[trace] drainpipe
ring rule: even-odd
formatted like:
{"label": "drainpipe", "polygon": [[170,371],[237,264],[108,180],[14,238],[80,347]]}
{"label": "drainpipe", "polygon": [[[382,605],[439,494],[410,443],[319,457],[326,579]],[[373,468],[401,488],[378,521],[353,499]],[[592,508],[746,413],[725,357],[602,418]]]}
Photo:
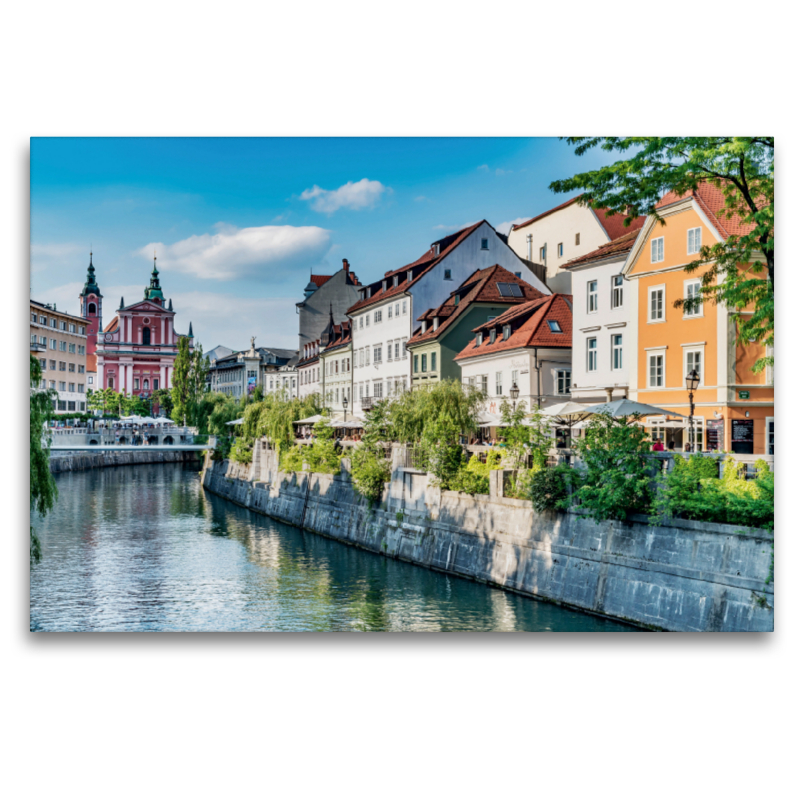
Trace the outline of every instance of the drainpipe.
{"label": "drainpipe", "polygon": [[534,347],[534,352],[535,368],[537,372],[537,405],[538,409],[541,409],[541,369],[540,364],[538,358],[538,347]]}

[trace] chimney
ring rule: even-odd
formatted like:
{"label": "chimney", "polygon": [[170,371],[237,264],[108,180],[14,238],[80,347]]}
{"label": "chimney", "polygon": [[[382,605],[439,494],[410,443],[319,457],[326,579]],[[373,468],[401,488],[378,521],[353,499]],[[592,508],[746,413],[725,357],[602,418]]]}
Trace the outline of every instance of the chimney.
{"label": "chimney", "polygon": [[349,275],[349,262],[347,259],[343,259],[343,268],[346,275]]}

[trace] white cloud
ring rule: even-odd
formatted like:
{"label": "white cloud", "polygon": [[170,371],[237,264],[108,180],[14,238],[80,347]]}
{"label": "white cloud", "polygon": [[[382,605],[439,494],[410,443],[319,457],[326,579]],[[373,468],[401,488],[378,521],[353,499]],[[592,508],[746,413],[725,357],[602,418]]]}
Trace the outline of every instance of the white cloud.
{"label": "white cloud", "polygon": [[[63,284],[53,288],[40,291],[34,291],[33,298],[39,302],[50,304],[55,303],[58,309],[74,315],[80,315],[80,305],[79,296],[84,284],[82,281]],[[144,283],[137,285],[121,285],[111,286],[101,285],[101,291],[103,295],[103,323],[104,327],[114,316],[121,297],[125,297],[125,302],[129,305],[143,298],[144,289],[146,284]]]}
{"label": "white cloud", "polygon": [[148,244],[136,252],[151,260],[155,248],[158,254],[158,267],[168,271],[173,270],[193,275],[198,278],[223,281],[244,278],[259,281],[277,281],[299,269],[307,268],[318,263],[330,248],[330,231],[315,226],[295,227],[286,225],[253,227],[240,229],[226,223],[218,223],[214,226],[216,233],[196,235],[169,245],[159,242]]}
{"label": "white cloud", "polygon": [[476,169],[479,171],[483,171],[488,172],[490,167],[486,164],[482,164]]}
{"label": "white cloud", "polygon": [[45,271],[52,268],[74,268],[75,261],[79,258],[82,252],[85,256],[85,267],[89,262],[89,248],[84,245],[68,242],[58,243],[31,243],[31,271],[35,273]]}
{"label": "white cloud", "polygon": [[498,167],[495,171],[495,175],[498,176],[502,176],[508,174],[512,174],[513,171],[509,170],[504,170]]}
{"label": "white cloud", "polygon": [[300,196],[301,200],[309,201],[313,210],[325,213],[332,213],[342,208],[357,210],[374,206],[387,189],[382,183],[364,178],[357,182],[349,182],[335,190],[325,190],[315,184],[312,189],[305,189]]}
{"label": "white cloud", "polygon": [[512,226],[527,221],[530,217],[521,217],[513,220],[501,223],[494,228],[500,233],[504,234],[508,234]]}
{"label": "white cloud", "polygon": [[423,195],[421,195],[414,198],[415,202],[423,202],[427,201],[430,202],[430,198],[427,197]]}

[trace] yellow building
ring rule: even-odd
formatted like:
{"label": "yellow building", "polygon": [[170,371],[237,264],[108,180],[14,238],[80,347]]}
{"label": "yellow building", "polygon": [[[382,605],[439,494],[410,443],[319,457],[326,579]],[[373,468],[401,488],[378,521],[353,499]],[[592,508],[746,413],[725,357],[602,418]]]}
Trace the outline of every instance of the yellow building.
{"label": "yellow building", "polygon": [[[693,313],[674,307],[674,301],[699,295],[703,267],[690,274],[684,271],[685,265],[697,259],[700,245],[711,245],[745,231],[740,221],[724,217],[722,192],[711,184],[702,184],[696,191],[680,196],[668,193],[657,206],[664,225],[652,216],[647,219],[629,255],[623,271],[627,281],[633,282],[631,322],[633,344],[629,378],[631,398],[688,416],[690,408],[685,376],[695,368],[701,379],[695,394],[696,441],[703,449],[761,454],[774,454],[774,396],[772,368],[755,374],[749,368],[766,353],[762,345],[736,343],[737,317],[753,312],[738,312],[706,300]],[[683,449],[689,434],[673,421],[650,418],[654,438],[675,442],[676,449]]]}

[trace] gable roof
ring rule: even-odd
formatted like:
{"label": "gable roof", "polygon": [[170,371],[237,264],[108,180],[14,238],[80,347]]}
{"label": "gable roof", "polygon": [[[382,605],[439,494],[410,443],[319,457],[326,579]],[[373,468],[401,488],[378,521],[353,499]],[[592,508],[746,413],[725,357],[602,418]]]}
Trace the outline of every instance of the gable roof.
{"label": "gable roof", "polygon": [[[424,275],[458,246],[484,223],[492,227],[485,219],[434,242],[429,249],[415,261],[400,268],[386,272],[383,278],[364,287],[371,289],[371,296],[357,302],[347,310],[346,314],[351,315],[356,312],[393,296],[403,294]],[[392,286],[394,276],[398,276],[398,286]],[[412,278],[409,282],[406,272],[413,270]],[[381,288],[383,280],[387,280],[387,287],[385,291]],[[437,244],[439,251],[436,255]]]}
{"label": "gable roof", "polygon": [[[638,230],[644,223],[646,217],[642,216],[632,220],[627,229],[624,225],[625,214],[614,213],[607,216],[608,208],[590,209],[610,240],[614,240],[632,229]],[[522,223],[512,226],[512,230],[517,230],[530,225],[579,201],[585,195],[581,194],[569,200]]]}
{"label": "gable roof", "polygon": [[322,275],[313,275],[313,273],[310,277],[310,282],[314,283],[318,288],[328,281],[332,276]]}
{"label": "gable roof", "polygon": [[324,356],[335,350],[345,347],[352,343],[352,326],[349,320],[333,326],[333,337],[328,346],[321,350],[320,355]]}
{"label": "gable roof", "polygon": [[[493,320],[486,322],[474,329],[475,333],[481,332],[483,336],[483,343],[477,346],[477,336],[473,338],[461,352],[454,357],[456,361],[473,357],[530,347],[572,348],[572,300],[571,295],[557,293],[513,307]],[[502,338],[502,327],[507,324],[511,325],[511,336],[507,339]],[[561,332],[553,332],[547,322],[558,322]],[[493,327],[497,332],[496,340],[491,344],[488,333]]]}
{"label": "gable roof", "polygon": [[[474,303],[485,302],[519,305],[531,300],[546,297],[543,293],[501,266],[496,265],[475,272],[438,307],[429,309],[417,318],[421,320],[439,317],[440,321],[436,330],[431,327],[423,333],[419,328],[407,343],[407,346],[437,339],[444,332]],[[508,283],[518,285],[523,293],[520,298],[501,295],[498,283]],[[455,304],[455,296],[459,297],[458,305]]]}
{"label": "gable roof", "polygon": [[689,197],[693,198],[698,204],[722,238],[726,239],[731,236],[740,236],[752,231],[755,226],[751,223],[744,223],[738,215],[734,215],[728,218],[725,206],[725,197],[722,190],[709,181],[704,181],[699,184],[697,189],[688,191],[680,195],[674,192],[667,192],[656,205],[656,209],[664,209]]}
{"label": "gable roof", "polygon": [[630,252],[639,234],[639,227],[606,244],[589,253],[571,260],[562,266],[562,269],[568,270],[574,267],[581,266],[595,262],[604,261],[618,255],[622,258]]}

